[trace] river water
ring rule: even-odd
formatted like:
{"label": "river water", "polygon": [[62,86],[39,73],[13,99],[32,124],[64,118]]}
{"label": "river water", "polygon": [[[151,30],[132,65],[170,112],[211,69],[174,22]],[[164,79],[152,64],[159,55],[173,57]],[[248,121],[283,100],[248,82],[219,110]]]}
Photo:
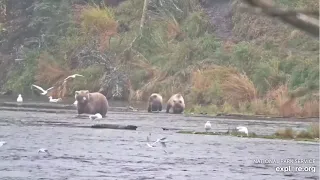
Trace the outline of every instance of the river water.
{"label": "river water", "polygon": [[[253,139],[237,137],[218,136],[187,134],[179,134],[172,131],[163,131],[161,127],[171,127],[203,131],[204,124],[207,120],[211,121],[214,131],[223,131],[228,127],[232,128],[239,125],[246,125],[250,131],[259,134],[270,134],[280,127],[290,127],[301,129],[307,127],[308,123],[296,122],[247,121],[241,120],[212,119],[162,113],[128,112],[108,112],[107,117],[94,123],[110,123],[132,125],[138,125],[137,131],[127,130],[95,129],[85,128],[82,126],[95,124],[88,119],[75,118],[76,112],[60,114],[39,112],[0,111],[0,141],[8,142],[0,148],[0,180],[52,179],[57,180],[64,179],[81,180],[104,179],[158,179],[197,180],[228,179],[232,180],[265,179],[319,179],[319,144],[315,143],[299,142],[284,140]],[[167,137],[166,154],[159,143],[155,148],[146,147],[148,133],[152,141],[162,137]],[[310,163],[298,163],[286,164],[278,161],[289,158],[298,159],[308,159]],[[51,154],[37,153],[39,148],[47,148]],[[266,161],[274,160],[278,163],[258,163],[259,160]],[[298,172],[296,167],[301,167],[305,172]],[[279,172],[284,170],[289,172]]]}

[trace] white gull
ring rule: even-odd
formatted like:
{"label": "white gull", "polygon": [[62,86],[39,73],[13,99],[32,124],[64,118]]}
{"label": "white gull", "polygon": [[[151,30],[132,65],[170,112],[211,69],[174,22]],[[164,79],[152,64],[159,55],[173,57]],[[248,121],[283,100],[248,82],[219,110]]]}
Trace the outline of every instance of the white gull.
{"label": "white gull", "polygon": [[19,94],[17,100],[17,102],[23,102],[23,98],[22,98],[21,94]]}
{"label": "white gull", "polygon": [[208,121],[206,122],[204,127],[206,132],[209,132],[207,131],[211,130],[211,125],[210,121]]}
{"label": "white gull", "polygon": [[47,91],[49,91],[55,87],[51,87],[46,90],[45,90],[41,87],[33,84],[31,85],[42,91],[43,92],[40,94],[45,95],[49,92]]}
{"label": "white gull", "polygon": [[62,100],[61,98],[55,99],[52,98],[52,96],[49,96],[49,102],[58,102]]}
{"label": "white gull", "polygon": [[92,120],[101,119],[102,117],[103,116],[99,113],[94,114],[96,115],[89,115],[90,120]]}

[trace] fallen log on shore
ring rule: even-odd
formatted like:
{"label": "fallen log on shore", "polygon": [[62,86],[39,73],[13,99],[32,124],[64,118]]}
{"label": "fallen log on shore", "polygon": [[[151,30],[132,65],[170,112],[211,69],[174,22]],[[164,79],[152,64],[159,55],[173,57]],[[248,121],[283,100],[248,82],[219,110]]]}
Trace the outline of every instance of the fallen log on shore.
{"label": "fallen log on shore", "polygon": [[24,123],[25,126],[42,126],[46,125],[59,127],[63,127],[80,128],[87,128],[106,129],[110,129],[127,130],[136,130],[137,128],[137,126],[132,125],[128,125],[110,124],[100,124],[88,125],[76,123],[68,122],[64,122],[46,121],[34,121],[36,122],[32,122]]}
{"label": "fallen log on shore", "polygon": [[137,126],[131,125],[127,125],[111,124],[95,124],[91,126],[91,128],[106,129],[117,129],[132,130],[136,130],[137,128]]}

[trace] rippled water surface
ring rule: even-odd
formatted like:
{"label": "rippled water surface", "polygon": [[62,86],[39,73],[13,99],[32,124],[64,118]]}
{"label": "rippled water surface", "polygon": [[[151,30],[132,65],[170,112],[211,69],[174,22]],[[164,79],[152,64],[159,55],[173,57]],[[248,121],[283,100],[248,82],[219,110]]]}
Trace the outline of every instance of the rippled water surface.
{"label": "rippled water surface", "polygon": [[[196,130],[203,130],[203,125],[209,118],[185,117],[181,115],[176,115],[161,113],[150,114],[146,113],[108,112],[107,117],[97,123],[104,123],[129,124],[138,126],[137,131],[124,130],[96,129],[76,127],[79,125],[92,125],[91,120],[75,118],[75,114],[62,114],[26,112],[0,111],[0,141],[8,141],[0,149],[0,179],[72,179],[76,180],[93,179],[179,179],[183,180],[226,179],[269,179],[319,179],[319,145],[315,143],[298,142],[279,140],[253,139],[236,137],[183,134],[178,134],[173,131],[163,131],[160,127],[172,127]],[[258,134],[267,134],[272,133],[279,127],[290,126],[298,129],[307,127],[307,123],[252,121],[210,119],[213,128],[217,131],[241,125],[247,126],[249,130]],[[278,160],[287,158],[315,159],[315,163],[305,164],[257,164],[253,160],[260,160],[273,159]],[[169,153],[164,152],[160,144],[153,149],[146,147],[146,137],[151,132],[151,141],[164,136],[168,139],[166,151]],[[296,166],[307,167],[316,167],[316,172],[294,172]],[[276,166],[282,167],[291,166],[291,172],[276,172]],[[38,153],[38,148],[47,148],[51,154]]]}

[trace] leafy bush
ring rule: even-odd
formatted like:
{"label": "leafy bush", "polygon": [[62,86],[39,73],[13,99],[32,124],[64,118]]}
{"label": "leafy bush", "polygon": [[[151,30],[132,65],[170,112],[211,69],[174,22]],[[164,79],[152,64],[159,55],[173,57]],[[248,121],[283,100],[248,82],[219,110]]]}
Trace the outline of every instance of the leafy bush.
{"label": "leafy bush", "polygon": [[29,52],[31,53],[27,54],[26,58],[22,64],[18,65],[17,68],[13,72],[10,77],[12,77],[6,82],[5,87],[5,89],[9,89],[14,91],[18,93],[31,92],[31,85],[33,84],[34,80],[35,73],[37,65],[36,60],[39,56],[39,52]]}

